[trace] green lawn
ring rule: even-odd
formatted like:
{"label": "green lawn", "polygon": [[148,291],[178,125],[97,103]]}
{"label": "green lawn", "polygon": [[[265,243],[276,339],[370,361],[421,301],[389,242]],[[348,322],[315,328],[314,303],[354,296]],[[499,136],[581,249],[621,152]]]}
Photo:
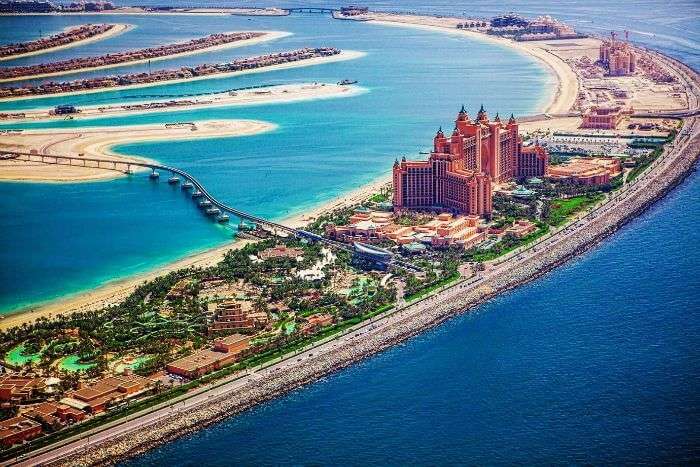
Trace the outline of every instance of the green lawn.
{"label": "green lawn", "polygon": [[597,195],[589,196],[579,196],[567,199],[552,201],[549,214],[547,221],[551,226],[558,226],[566,222],[569,217],[585,209],[603,199],[602,193]]}
{"label": "green lawn", "polygon": [[495,245],[487,250],[474,253],[469,260],[472,261],[483,262],[493,260],[514,250],[532,243],[544,235],[549,231],[549,226],[542,223],[536,231],[520,239],[514,240],[505,239]]}

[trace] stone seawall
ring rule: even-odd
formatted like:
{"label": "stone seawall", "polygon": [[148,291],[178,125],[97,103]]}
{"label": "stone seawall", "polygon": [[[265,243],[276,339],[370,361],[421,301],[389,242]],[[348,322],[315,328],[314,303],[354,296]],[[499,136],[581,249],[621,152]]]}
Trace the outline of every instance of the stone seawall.
{"label": "stone seawall", "polygon": [[[594,213],[528,251],[506,261],[477,285],[458,285],[441,292],[438,296],[410,306],[384,320],[373,323],[353,334],[324,347],[312,357],[301,362],[289,362],[280,367],[258,373],[233,393],[214,398],[205,404],[133,431],[57,461],[54,465],[106,465],[140,454],[159,445],[241,412],[251,407],[284,394],[377,353],[437,325],[454,316],[468,311],[494,296],[540,277],[558,266],[588,250],[616,231],[661,198],[693,171],[700,152],[700,134],[695,130],[688,141],[678,141],[677,146],[631,188],[628,197],[620,193]],[[694,129],[697,121],[687,121],[686,128]]]}

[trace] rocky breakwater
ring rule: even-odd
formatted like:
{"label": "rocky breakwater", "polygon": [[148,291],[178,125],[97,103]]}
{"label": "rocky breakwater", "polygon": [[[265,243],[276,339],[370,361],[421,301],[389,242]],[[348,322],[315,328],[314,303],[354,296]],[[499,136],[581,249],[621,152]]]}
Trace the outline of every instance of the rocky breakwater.
{"label": "rocky breakwater", "polygon": [[139,454],[158,445],[240,412],[257,404],[271,399],[383,350],[436,325],[449,318],[472,309],[495,295],[532,280],[593,246],[612,233],[660,198],[692,171],[700,153],[700,131],[697,118],[686,120],[683,131],[672,147],[633,185],[613,195],[609,201],[569,226],[533,247],[489,268],[479,278],[449,288],[432,297],[426,298],[382,319],[370,323],[348,335],[313,349],[313,354],[301,359],[291,359],[259,372],[236,388],[164,420],[149,424],[60,460],[61,465],[104,465]]}

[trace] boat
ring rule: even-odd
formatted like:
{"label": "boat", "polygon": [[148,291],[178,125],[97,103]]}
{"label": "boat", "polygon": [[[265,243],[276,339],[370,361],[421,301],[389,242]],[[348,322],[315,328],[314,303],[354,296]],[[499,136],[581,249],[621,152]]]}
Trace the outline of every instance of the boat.
{"label": "boat", "polygon": [[192,198],[200,198],[204,196],[202,192],[198,190],[194,192],[193,191],[192,196],[191,194]]}
{"label": "boat", "polygon": [[219,208],[211,207],[205,210],[205,212],[206,214],[211,216],[218,215],[222,212],[218,209]]}
{"label": "boat", "polygon": [[220,214],[222,215],[217,216],[216,221],[220,223],[225,223],[229,222],[229,216],[225,214]]}
{"label": "boat", "polygon": [[355,80],[344,79],[337,83],[337,84],[341,86],[350,85],[358,83],[358,82],[359,81]]}
{"label": "boat", "polygon": [[159,174],[157,171],[152,171],[152,172],[149,176],[149,178],[154,180],[159,178],[160,175]]}
{"label": "boat", "polygon": [[205,199],[199,202],[199,206],[203,208],[208,208],[212,206],[212,203],[207,199]]}
{"label": "boat", "polygon": [[189,190],[194,188],[194,186],[191,182],[187,181],[184,183],[183,183],[181,188],[184,190]]}
{"label": "boat", "polygon": [[173,176],[169,178],[168,183],[172,185],[177,184],[181,181],[180,180],[178,177],[174,176]]}

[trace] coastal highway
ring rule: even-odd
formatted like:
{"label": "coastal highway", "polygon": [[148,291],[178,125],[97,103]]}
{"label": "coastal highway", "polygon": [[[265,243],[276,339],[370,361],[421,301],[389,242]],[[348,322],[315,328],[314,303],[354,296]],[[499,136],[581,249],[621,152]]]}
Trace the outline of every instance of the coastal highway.
{"label": "coastal highway", "polygon": [[608,216],[615,213],[617,206],[627,201],[631,202],[651,189],[656,183],[665,183],[664,176],[677,165],[679,158],[684,155],[696,159],[700,145],[700,130],[697,117],[688,120],[673,145],[638,178],[628,186],[611,195],[607,201],[541,241],[524,250],[513,252],[507,259],[493,263],[479,275],[445,288],[437,294],[412,303],[403,308],[387,312],[384,316],[359,324],[340,337],[323,341],[283,360],[272,363],[268,366],[245,372],[199,390],[195,395],[168,406],[159,407],[146,414],[109,427],[99,432],[95,430],[82,435],[62,446],[39,452],[29,459],[17,459],[6,464],[27,466],[59,461],[67,456],[90,453],[99,445],[123,435],[155,425],[160,421],[171,420],[178,416],[187,417],[196,409],[223,402],[244,388],[261,383],[268,377],[281,373],[294,374],[300,367],[324,360],[333,351],[346,346],[361,346],[367,338],[393,329],[410,326],[415,319],[446,303],[459,303],[458,298],[497,279],[507,271],[537,260],[541,252],[550,251],[582,235],[599,224],[604,227],[609,221]]}

